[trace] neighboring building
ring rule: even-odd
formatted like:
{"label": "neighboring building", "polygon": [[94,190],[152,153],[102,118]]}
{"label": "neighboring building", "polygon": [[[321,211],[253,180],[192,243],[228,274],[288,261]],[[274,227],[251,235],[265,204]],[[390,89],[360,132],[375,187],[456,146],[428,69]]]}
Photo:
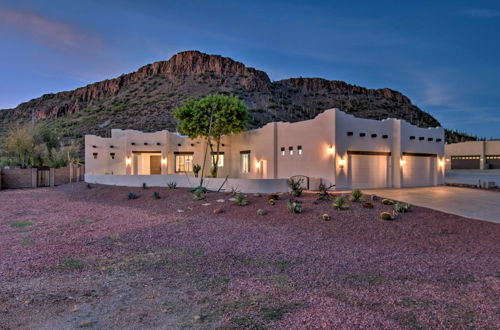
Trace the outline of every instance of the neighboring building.
{"label": "neighboring building", "polygon": [[480,170],[489,169],[500,169],[500,140],[493,140],[491,141],[471,141],[445,145],[446,166],[447,170],[466,169],[476,169]]}
{"label": "neighboring building", "polygon": [[[402,120],[388,119],[380,121],[357,118],[336,109],[330,109],[313,119],[294,123],[277,122],[269,123],[261,128],[223,137],[219,165],[219,177],[255,179],[279,179],[299,175],[320,179],[327,184],[335,184],[336,189],[429,186],[443,184],[444,170],[444,130],[440,128],[419,128]],[[121,176],[191,174],[193,164],[202,164],[205,147],[204,139],[192,139],[166,131],[143,133],[138,131],[112,129],[110,138],[87,135],[85,139],[85,153],[86,173],[91,175],[96,182],[99,175]],[[165,180],[158,177],[158,185],[165,185]],[[207,170],[211,165],[211,160],[207,158]],[[118,179],[113,182],[128,182]]]}

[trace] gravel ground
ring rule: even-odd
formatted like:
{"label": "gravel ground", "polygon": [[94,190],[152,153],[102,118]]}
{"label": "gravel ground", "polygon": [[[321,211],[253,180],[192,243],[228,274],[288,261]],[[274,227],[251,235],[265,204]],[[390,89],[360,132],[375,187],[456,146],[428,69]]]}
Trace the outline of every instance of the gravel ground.
{"label": "gravel ground", "polygon": [[[301,197],[305,211],[301,214],[288,213],[284,194],[273,207],[267,203],[267,197],[248,195],[248,206],[236,206],[225,193],[209,193],[204,201],[195,201],[187,189],[109,187],[79,183],[46,189],[0,191],[0,328],[103,328],[107,329],[150,328],[276,328],[280,329],[359,328],[427,328],[432,329],[499,328],[500,296],[500,225],[467,219],[418,207],[392,221],[378,220],[378,213],[392,209],[376,200],[374,209],[364,209],[360,203],[349,203],[349,210],[334,210],[330,202],[317,202],[315,193]],[[140,196],[130,201],[126,195],[131,191]],[[268,212],[263,217],[255,213],[260,207]],[[329,213],[331,221],[322,221],[322,213]],[[159,191],[161,199],[153,199],[153,191]],[[224,212],[213,214],[218,207]]]}

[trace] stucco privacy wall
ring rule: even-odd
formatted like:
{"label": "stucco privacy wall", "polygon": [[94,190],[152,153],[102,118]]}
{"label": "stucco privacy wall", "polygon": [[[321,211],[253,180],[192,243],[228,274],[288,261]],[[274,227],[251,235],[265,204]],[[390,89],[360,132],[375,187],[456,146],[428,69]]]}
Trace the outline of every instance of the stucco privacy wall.
{"label": "stucco privacy wall", "polygon": [[[166,187],[169,182],[175,182],[179,188],[193,188],[199,186],[199,179],[192,176],[184,175],[105,175],[85,174],[85,181],[89,183],[135,187],[141,187],[145,182],[148,187]],[[229,178],[224,184],[225,178],[204,178],[204,185],[207,189],[216,191],[222,186],[221,191],[231,191],[232,188],[245,193],[265,193],[288,192],[288,186],[285,179],[247,179]]]}
{"label": "stucco privacy wall", "polygon": [[[225,177],[247,179],[284,179],[296,175],[309,176],[315,183],[320,180],[328,184],[335,184],[337,189],[394,187],[409,186],[422,184],[429,185],[442,184],[443,171],[440,160],[444,153],[444,130],[440,128],[419,128],[400,120],[390,119],[380,121],[357,118],[336,109],[329,109],[313,119],[294,123],[273,122],[261,128],[223,137],[220,151],[224,154],[224,164],[218,171],[219,177]],[[137,170],[144,157],[150,157],[149,153],[155,153],[161,156],[161,175],[184,174],[175,172],[176,155],[189,154],[193,156],[192,163],[202,165],[207,143],[202,139],[192,139],[165,131],[153,133],[146,133],[130,130],[112,130],[112,138],[108,139],[92,136],[85,136],[87,174],[100,175],[106,174],[123,175],[140,175]],[[250,171],[242,171],[242,154],[248,154]],[[205,174],[208,175],[211,164],[211,158],[207,157]],[[422,176],[426,180],[417,180]],[[402,159],[408,160],[403,164]],[[316,186],[309,187],[317,190]]]}
{"label": "stucco privacy wall", "polygon": [[490,141],[470,141],[445,145],[446,169],[451,171],[451,156],[480,156],[480,165],[479,169],[488,169],[488,161],[487,156],[491,157],[495,157],[500,156],[500,140],[494,140]]}

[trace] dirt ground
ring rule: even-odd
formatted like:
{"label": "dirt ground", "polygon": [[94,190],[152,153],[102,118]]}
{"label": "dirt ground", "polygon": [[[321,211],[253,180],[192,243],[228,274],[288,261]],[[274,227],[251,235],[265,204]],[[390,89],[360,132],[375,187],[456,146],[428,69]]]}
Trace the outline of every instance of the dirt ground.
{"label": "dirt ground", "polygon": [[[283,194],[274,206],[268,205],[268,197],[248,195],[248,206],[236,206],[227,193],[208,193],[205,200],[195,201],[187,189],[107,187],[80,183],[44,189],[0,191],[0,329],[39,328],[43,329],[68,328],[129,329],[223,328],[276,329],[344,328],[439,329],[498,328],[500,311],[500,225],[460,217],[417,207],[391,221],[379,220],[379,212],[393,209],[375,199],[373,209],[363,208],[361,203],[349,202],[349,210],[335,210],[329,201],[316,202],[316,194],[301,196],[304,212],[300,214],[289,213],[286,206],[288,197]],[[126,197],[132,191],[140,197],[131,201]],[[322,220],[323,212],[332,216],[330,221]],[[266,209],[267,215],[257,215],[257,209]],[[155,191],[160,193],[161,199],[152,198]],[[212,212],[217,208],[224,210],[219,215]]]}

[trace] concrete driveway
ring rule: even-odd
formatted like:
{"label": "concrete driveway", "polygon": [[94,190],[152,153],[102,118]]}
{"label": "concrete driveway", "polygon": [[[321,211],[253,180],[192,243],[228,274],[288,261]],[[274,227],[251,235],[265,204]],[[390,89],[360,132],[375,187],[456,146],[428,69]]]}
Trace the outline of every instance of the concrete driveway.
{"label": "concrete driveway", "polygon": [[374,194],[387,198],[403,201],[411,204],[441,211],[448,213],[470,218],[483,220],[500,223],[500,193],[475,189],[441,186],[435,187],[404,188],[400,189],[374,189],[366,190],[367,193]]}

